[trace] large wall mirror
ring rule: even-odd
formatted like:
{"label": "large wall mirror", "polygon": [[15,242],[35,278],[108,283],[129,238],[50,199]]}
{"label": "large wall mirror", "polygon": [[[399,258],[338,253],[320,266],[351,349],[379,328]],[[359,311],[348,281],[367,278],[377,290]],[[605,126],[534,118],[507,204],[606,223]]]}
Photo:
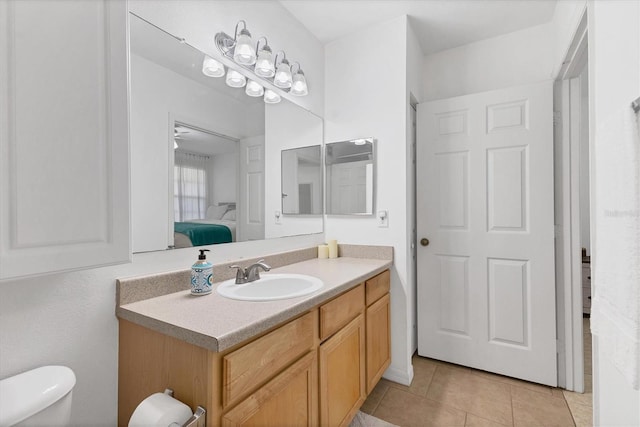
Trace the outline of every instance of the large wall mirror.
{"label": "large wall mirror", "polygon": [[375,150],[373,137],[325,144],[326,208],[327,214],[336,215],[373,215],[375,207]]}
{"label": "large wall mirror", "polygon": [[227,87],[224,78],[208,77],[202,73],[204,53],[135,15],[130,14],[130,79],[131,101],[130,126],[131,146],[132,244],[134,252],[141,252],[323,232],[323,216],[308,218],[290,217],[275,221],[273,212],[281,210],[281,151],[322,144],[322,122],[320,118],[283,98],[279,104],[265,104],[261,97],[246,96],[244,89]]}

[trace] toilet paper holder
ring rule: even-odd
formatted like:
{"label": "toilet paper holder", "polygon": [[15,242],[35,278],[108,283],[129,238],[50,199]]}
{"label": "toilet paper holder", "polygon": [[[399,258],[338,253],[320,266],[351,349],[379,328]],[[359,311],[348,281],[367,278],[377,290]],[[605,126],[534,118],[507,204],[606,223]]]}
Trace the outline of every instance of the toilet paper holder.
{"label": "toilet paper holder", "polygon": [[[202,406],[197,406],[195,413],[180,427],[198,427],[205,426],[206,422],[206,411]],[[167,388],[163,393],[173,397],[174,393],[172,389]],[[173,426],[177,426],[177,422],[171,425]]]}

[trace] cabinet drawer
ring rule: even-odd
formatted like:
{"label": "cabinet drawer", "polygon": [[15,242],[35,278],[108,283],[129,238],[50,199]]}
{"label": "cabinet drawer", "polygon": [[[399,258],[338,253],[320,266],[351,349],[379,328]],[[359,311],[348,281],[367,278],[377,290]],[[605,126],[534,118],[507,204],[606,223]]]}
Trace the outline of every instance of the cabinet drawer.
{"label": "cabinet drawer", "polygon": [[390,288],[390,274],[389,270],[387,270],[370,279],[365,282],[366,290],[366,305],[369,306],[380,298],[384,295],[389,292]]}
{"label": "cabinet drawer", "polygon": [[326,304],[320,306],[320,339],[324,340],[332,335],[362,312],[364,308],[364,284],[360,284],[355,288],[338,297]]}
{"label": "cabinet drawer", "polygon": [[317,380],[318,374],[316,353],[315,351],[305,356],[284,371],[248,397],[222,417],[222,427],[257,426],[313,426],[318,425],[318,384]]}
{"label": "cabinet drawer", "polygon": [[275,330],[223,357],[223,408],[233,404],[297,359],[300,356],[312,349],[314,345],[314,311],[307,314]]}

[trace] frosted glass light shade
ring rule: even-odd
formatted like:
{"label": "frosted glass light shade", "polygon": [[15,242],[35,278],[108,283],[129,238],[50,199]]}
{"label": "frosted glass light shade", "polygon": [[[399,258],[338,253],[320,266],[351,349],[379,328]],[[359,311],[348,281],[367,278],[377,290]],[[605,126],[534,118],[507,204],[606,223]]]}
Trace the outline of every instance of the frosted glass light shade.
{"label": "frosted glass light shade", "polygon": [[289,63],[284,59],[279,65],[275,74],[274,82],[275,86],[285,89],[291,87],[292,83],[292,77]]}
{"label": "frosted glass light shade", "polygon": [[250,33],[246,30],[242,30],[237,38],[233,57],[235,62],[239,64],[246,65],[253,65],[256,61],[256,54],[251,37]]}
{"label": "frosted glass light shade", "polygon": [[226,84],[231,87],[237,88],[244,87],[246,83],[246,77],[235,70],[229,69],[226,76]]}
{"label": "frosted glass light shade", "polygon": [[281,99],[280,95],[269,89],[266,89],[264,95],[264,102],[270,104],[280,103]]}
{"label": "frosted glass light shade", "polygon": [[293,76],[292,80],[292,84],[290,93],[297,96],[304,96],[308,94],[308,90],[305,75],[300,71]]}
{"label": "frosted glass light shade", "polygon": [[263,95],[264,93],[264,89],[261,85],[256,82],[252,80],[249,80],[246,86],[245,92],[248,96],[255,97],[259,97]]}
{"label": "frosted glass light shade", "polygon": [[259,76],[269,78],[275,76],[275,69],[271,50],[263,49],[259,53],[256,61],[255,68],[255,74]]}
{"label": "frosted glass light shade", "polygon": [[220,77],[224,76],[225,72],[224,65],[218,61],[208,56],[205,56],[202,67],[202,73],[207,76],[214,77]]}

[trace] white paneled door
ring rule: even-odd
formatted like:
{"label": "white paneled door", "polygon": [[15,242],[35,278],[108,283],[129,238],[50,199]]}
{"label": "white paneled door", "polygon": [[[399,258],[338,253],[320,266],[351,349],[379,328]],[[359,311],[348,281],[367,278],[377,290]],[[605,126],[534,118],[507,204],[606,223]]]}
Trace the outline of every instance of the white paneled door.
{"label": "white paneled door", "polygon": [[237,206],[237,241],[265,239],[265,211],[264,207],[265,191],[265,142],[263,137],[256,137],[240,140],[240,185],[242,195]]}
{"label": "white paneled door", "polygon": [[554,263],[553,140],[552,81],[424,103],[418,105],[417,188],[418,268],[418,351],[420,355],[526,380],[555,386],[557,382]]}

